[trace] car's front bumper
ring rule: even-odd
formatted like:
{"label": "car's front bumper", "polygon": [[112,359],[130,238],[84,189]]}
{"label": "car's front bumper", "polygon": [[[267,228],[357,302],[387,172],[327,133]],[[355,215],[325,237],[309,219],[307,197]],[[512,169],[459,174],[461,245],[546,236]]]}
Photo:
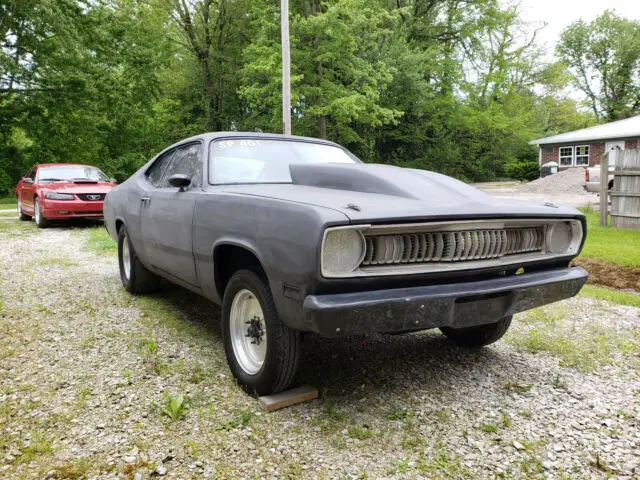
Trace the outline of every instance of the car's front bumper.
{"label": "car's front bumper", "polygon": [[93,201],[74,200],[64,201],[47,199],[42,204],[42,213],[44,217],[49,220],[56,220],[74,218],[99,218],[103,216],[103,200]]}
{"label": "car's front bumper", "polygon": [[600,182],[585,182],[585,190],[589,192],[596,193],[600,191]]}
{"label": "car's front bumper", "polygon": [[340,294],[310,295],[305,298],[303,306],[305,321],[309,329],[324,336],[337,336],[381,332],[399,332],[444,327],[458,328],[493,323],[503,317],[571,297],[577,294],[587,280],[588,273],[579,267],[561,268],[482,281]]}

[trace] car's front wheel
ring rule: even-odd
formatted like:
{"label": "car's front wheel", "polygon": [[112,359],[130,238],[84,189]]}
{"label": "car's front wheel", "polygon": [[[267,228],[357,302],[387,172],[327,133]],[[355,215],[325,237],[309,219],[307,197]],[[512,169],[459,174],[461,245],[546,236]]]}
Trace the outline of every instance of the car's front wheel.
{"label": "car's front wheel", "polygon": [[144,266],[139,259],[131,243],[126,227],[123,224],[118,231],[118,252],[119,268],[121,281],[126,290],[134,294],[140,294],[151,293],[155,291],[159,288],[160,278]]}
{"label": "car's front wheel", "polygon": [[445,336],[454,342],[467,347],[482,347],[493,343],[499,340],[507,332],[512,320],[512,316],[506,316],[495,323],[457,329],[448,327],[439,328]]}
{"label": "car's front wheel", "polygon": [[22,206],[22,204],[20,200],[18,200],[17,210],[18,214],[18,219],[21,221],[27,221],[31,219],[31,216],[28,215],[24,213]]}
{"label": "car's front wheel", "polygon": [[247,392],[262,395],[280,392],[289,387],[296,373],[301,347],[301,337],[300,332],[287,327],[280,319],[276,310],[267,280],[261,271],[252,269],[243,269],[235,273],[228,282],[223,299],[222,331],[226,356],[231,371],[239,383]]}
{"label": "car's front wheel", "polygon": [[38,228],[46,228],[50,226],[50,221],[45,218],[42,213],[39,197],[38,199],[36,196],[34,204],[35,216],[34,215],[35,222]]}

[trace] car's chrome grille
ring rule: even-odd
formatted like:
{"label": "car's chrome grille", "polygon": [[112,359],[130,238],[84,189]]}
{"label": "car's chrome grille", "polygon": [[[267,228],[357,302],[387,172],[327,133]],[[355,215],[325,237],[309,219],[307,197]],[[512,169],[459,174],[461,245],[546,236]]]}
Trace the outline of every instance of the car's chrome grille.
{"label": "car's chrome grille", "polygon": [[510,255],[543,251],[545,243],[545,233],[544,226],[497,229],[485,229],[427,232],[392,234],[365,234],[366,250],[361,266],[365,266],[422,263],[468,261],[499,258]]}
{"label": "car's chrome grille", "polygon": [[105,199],[106,195],[105,193],[97,193],[93,194],[89,193],[90,194],[77,194],[77,195],[81,200],[88,201],[102,201]]}

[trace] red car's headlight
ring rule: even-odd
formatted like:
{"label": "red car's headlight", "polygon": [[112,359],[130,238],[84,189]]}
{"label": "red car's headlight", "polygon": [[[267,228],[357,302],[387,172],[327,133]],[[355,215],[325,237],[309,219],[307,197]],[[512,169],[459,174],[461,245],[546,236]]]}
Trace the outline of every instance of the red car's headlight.
{"label": "red car's headlight", "polygon": [[70,194],[53,192],[48,192],[44,195],[46,199],[55,200],[73,200],[75,199],[74,195]]}

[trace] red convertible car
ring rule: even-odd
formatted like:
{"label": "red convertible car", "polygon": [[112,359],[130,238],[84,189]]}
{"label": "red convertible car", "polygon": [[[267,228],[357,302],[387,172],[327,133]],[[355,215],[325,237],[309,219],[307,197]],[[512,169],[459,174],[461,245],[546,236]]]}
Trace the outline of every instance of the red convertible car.
{"label": "red convertible car", "polygon": [[16,188],[16,196],[18,200],[18,216],[20,220],[30,220],[32,216],[39,228],[48,227],[51,221],[75,218],[101,218],[103,214],[103,205],[106,195],[115,185],[115,181],[109,179],[102,171],[95,167],[86,165],[58,163],[60,164],[43,164],[34,166],[19,182]]}

